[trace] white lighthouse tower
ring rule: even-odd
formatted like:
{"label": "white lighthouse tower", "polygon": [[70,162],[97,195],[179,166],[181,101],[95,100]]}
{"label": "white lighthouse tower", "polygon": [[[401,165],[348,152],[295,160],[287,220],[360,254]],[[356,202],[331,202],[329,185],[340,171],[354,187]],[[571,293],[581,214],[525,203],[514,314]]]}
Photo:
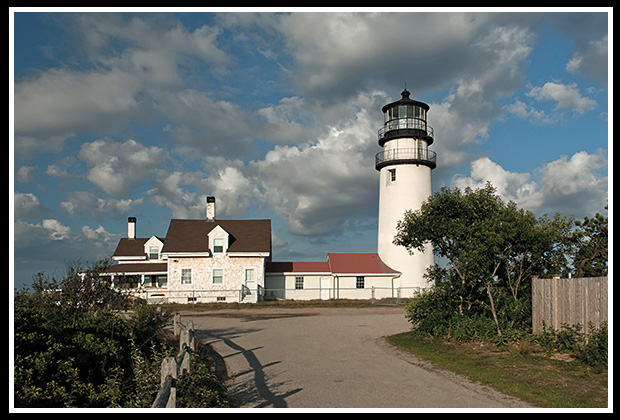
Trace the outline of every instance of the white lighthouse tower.
{"label": "white lighthouse tower", "polygon": [[384,150],[377,154],[375,160],[376,168],[380,173],[378,230],[378,254],[382,261],[393,269],[402,273],[400,277],[400,287],[405,288],[403,293],[411,293],[406,288],[421,287],[429,287],[423,276],[427,268],[435,263],[431,245],[423,252],[416,251],[410,255],[405,247],[394,245],[393,241],[397,232],[396,227],[398,221],[403,220],[405,210],[418,210],[423,202],[432,194],[431,181],[431,170],[436,167],[436,154],[427,148],[434,142],[433,129],[427,123],[427,113],[430,107],[426,104],[409,98],[410,92],[405,88],[401,99],[386,105],[382,109],[384,116],[384,126],[378,131],[378,143]]}

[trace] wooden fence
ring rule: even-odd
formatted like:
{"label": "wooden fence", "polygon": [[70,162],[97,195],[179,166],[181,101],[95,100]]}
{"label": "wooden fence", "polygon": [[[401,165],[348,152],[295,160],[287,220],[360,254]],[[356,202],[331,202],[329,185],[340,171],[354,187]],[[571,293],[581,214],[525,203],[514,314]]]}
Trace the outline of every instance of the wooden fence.
{"label": "wooden fence", "polygon": [[159,391],[151,408],[176,408],[176,382],[179,377],[190,374],[190,370],[191,352],[196,351],[196,346],[194,336],[194,326],[191,320],[187,321],[187,325],[182,324],[180,314],[176,313],[174,316],[174,335],[179,337],[179,345],[180,351],[176,357],[167,357],[162,361],[161,370],[161,383]]}
{"label": "wooden fence", "polygon": [[595,328],[599,327],[603,322],[608,321],[608,277],[578,278],[562,278],[558,276],[548,279],[532,278],[532,321],[534,333],[542,333],[543,325],[548,329],[559,330],[563,324],[573,325],[580,324],[584,333],[589,333],[589,325],[591,321]]}

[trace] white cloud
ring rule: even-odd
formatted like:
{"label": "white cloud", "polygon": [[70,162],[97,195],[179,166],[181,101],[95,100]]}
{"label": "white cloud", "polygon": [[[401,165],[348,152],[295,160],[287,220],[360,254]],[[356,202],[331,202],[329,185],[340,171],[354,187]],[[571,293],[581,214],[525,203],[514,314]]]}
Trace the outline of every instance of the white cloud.
{"label": "white cloud", "polygon": [[185,174],[179,171],[171,172],[160,170],[153,182],[154,188],[148,191],[147,194],[152,202],[158,205],[166,207],[170,210],[173,218],[195,218],[204,217],[205,213],[205,201],[199,202],[197,193],[182,188],[187,185],[200,183],[201,176],[193,173]]}
{"label": "white cloud", "polygon": [[532,36],[528,29],[511,25],[492,27],[481,33],[476,40],[471,59],[480,63],[485,63],[484,66],[471,64],[471,68],[464,69],[453,90],[441,103],[431,103],[428,118],[435,131],[436,142],[433,146],[441,158],[442,170],[465,162],[470,159],[466,151],[473,145],[479,144],[487,139],[490,124],[501,115],[500,99],[513,93],[519,86],[523,78],[522,69],[531,50]]}
{"label": "white cloud", "polygon": [[99,225],[96,229],[94,229],[88,226],[83,226],[81,230],[83,237],[88,240],[90,244],[98,247],[114,245],[117,243],[121,236],[120,234],[114,234],[107,232],[103,226]]}
{"label": "white cloud", "polygon": [[277,146],[260,161],[252,162],[249,168],[260,188],[264,204],[274,212],[276,216],[286,221],[290,232],[301,235],[321,235],[339,232],[345,222],[373,215],[376,211],[377,190],[373,156],[377,151],[375,118],[370,116],[377,110],[377,102],[384,95],[376,92],[360,94],[348,104],[358,107],[358,112],[332,126],[329,133],[312,142],[297,146]]}
{"label": "white cloud", "polygon": [[65,226],[59,221],[55,219],[44,219],[41,223],[41,227],[49,233],[49,238],[53,240],[61,240],[69,238],[71,231],[69,227]]}
{"label": "white cloud", "polygon": [[42,205],[40,201],[36,195],[29,193],[14,193],[14,206],[15,216],[19,218],[38,214],[42,209]]}
{"label": "white cloud", "polygon": [[60,204],[60,208],[72,215],[85,212],[94,215],[100,214],[113,215],[125,215],[133,208],[142,203],[143,199],[141,198],[135,200],[129,199],[110,199],[98,198],[93,193],[85,191],[73,191],[68,194],[68,199]]}
{"label": "white cloud", "polygon": [[481,188],[489,181],[494,185],[499,195],[505,200],[515,201],[519,206],[539,213],[543,212],[552,213],[559,212],[566,215],[573,214],[578,218],[600,212],[606,204],[607,194],[607,177],[600,174],[607,167],[607,160],[601,153],[593,154],[582,151],[576,153],[571,157],[564,156],[547,164],[535,171],[536,179],[527,173],[519,173],[507,171],[496,163],[485,157],[478,159],[471,163],[471,168],[469,176],[457,175],[451,180],[451,187],[466,188],[464,187]]}
{"label": "white cloud", "polygon": [[607,167],[607,159],[601,154],[589,154],[584,151],[575,153],[572,157],[563,156],[559,159],[545,165],[542,169],[542,182],[545,190],[557,196],[576,196],[580,194],[585,194],[594,193],[607,186],[607,177],[602,177],[598,172]]}
{"label": "white cloud", "polygon": [[87,176],[89,180],[111,196],[128,196],[134,187],[138,185],[147,177],[155,173],[159,164],[165,161],[167,154],[160,146],[146,147],[133,140],[128,140],[123,143],[107,140],[98,140],[93,142],[83,144],[78,155],[80,159],[86,163],[90,169]]}
{"label": "white cloud", "polygon": [[530,175],[526,173],[519,173],[507,171],[487,157],[483,157],[478,159],[471,163],[471,169],[469,178],[457,175],[451,180],[451,186],[462,189],[469,187],[473,189],[483,188],[489,180],[497,190],[497,192],[505,201],[514,201],[521,207],[531,209],[537,209],[541,207],[544,199],[543,195],[538,185],[530,180]]}
{"label": "white cloud", "polygon": [[552,122],[552,118],[551,118],[545,114],[544,110],[537,110],[533,107],[517,99],[514,103],[506,106],[504,108],[507,112],[516,116],[520,118],[528,120],[535,124],[548,124]]}
{"label": "white cloud", "polygon": [[67,67],[48,69],[28,78],[20,80],[15,84],[14,118],[15,124],[16,152],[25,155],[41,150],[60,150],[63,146],[64,140],[81,132],[100,130],[114,132],[140,120],[151,118],[154,104],[166,101],[183,83],[183,67],[195,60],[201,60],[211,65],[212,70],[223,74],[231,60],[216,44],[220,29],[204,25],[190,32],[177,23],[172,23],[160,15],[144,15],[125,20],[122,14],[60,14],[58,19],[67,19],[65,23],[81,31],[77,51],[88,51],[88,59],[83,60],[93,66],[88,70],[73,70]]}
{"label": "white cloud", "polygon": [[547,82],[541,87],[533,87],[526,95],[540,101],[552,101],[556,102],[556,108],[561,109],[570,109],[577,113],[582,114],[593,109],[597,106],[597,102],[591,99],[582,96],[579,92],[576,83],[566,85],[554,82]]}
{"label": "white cloud", "polygon": [[36,168],[36,166],[30,166],[22,165],[24,166],[20,166],[15,175],[15,179],[19,182],[22,183],[26,183],[31,182],[34,171]]}

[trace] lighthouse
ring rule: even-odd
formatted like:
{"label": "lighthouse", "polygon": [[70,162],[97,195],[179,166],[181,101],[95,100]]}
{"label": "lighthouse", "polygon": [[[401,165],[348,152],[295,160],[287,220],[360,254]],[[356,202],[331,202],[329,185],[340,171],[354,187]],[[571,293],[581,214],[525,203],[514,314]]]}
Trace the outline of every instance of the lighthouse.
{"label": "lighthouse", "polygon": [[429,286],[423,276],[428,267],[435,263],[431,244],[422,252],[416,250],[411,255],[405,247],[392,244],[396,234],[397,222],[404,219],[405,210],[419,210],[422,204],[432,194],[431,179],[431,172],[436,166],[436,153],[428,148],[434,141],[434,132],[432,127],[427,124],[427,114],[430,108],[428,104],[410,99],[410,92],[405,88],[400,99],[381,108],[384,115],[384,125],[378,130],[378,144],[384,149],[375,156],[375,166],[380,174],[378,223],[378,254],[382,261],[393,269],[400,272],[399,285],[408,295],[411,291],[407,288],[425,287]]}

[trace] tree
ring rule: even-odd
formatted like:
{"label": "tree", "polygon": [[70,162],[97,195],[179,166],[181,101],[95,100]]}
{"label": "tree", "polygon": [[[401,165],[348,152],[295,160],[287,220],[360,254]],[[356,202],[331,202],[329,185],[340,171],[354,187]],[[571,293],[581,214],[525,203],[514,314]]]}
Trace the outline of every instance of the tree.
{"label": "tree", "polygon": [[452,270],[460,281],[456,291],[459,297],[458,311],[460,315],[470,314],[482,301],[489,311],[497,330],[498,337],[502,337],[497,302],[499,297],[507,294],[512,297],[512,309],[502,311],[513,317],[511,324],[518,309],[519,293],[525,280],[545,265],[540,262],[547,260],[561,265],[562,246],[563,238],[573,222],[558,215],[551,221],[547,217],[538,222],[532,212],[518,208],[514,202],[505,203],[495,192],[495,188],[488,182],[485,188],[474,190],[467,187],[464,191],[444,188],[432,196],[422,205],[420,210],[406,212],[403,220],[398,223],[398,232],[393,243],[406,247],[409,251],[422,250],[425,244],[431,243],[437,256],[447,259]]}
{"label": "tree", "polygon": [[577,233],[578,239],[578,244],[574,259],[574,263],[576,272],[576,277],[581,277],[590,276],[594,277],[607,275],[608,259],[608,219],[597,212],[594,218],[585,217],[583,221],[577,221],[576,224],[580,229]]}

